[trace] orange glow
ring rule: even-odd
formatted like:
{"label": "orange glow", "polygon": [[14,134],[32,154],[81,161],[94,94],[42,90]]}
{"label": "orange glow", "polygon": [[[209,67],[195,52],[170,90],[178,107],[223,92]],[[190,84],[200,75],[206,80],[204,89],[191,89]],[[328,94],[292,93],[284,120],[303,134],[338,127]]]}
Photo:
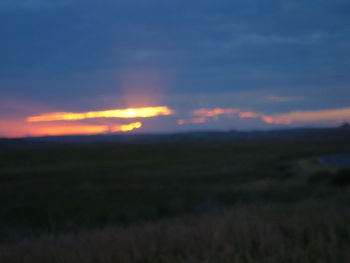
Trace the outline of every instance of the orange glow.
{"label": "orange glow", "polygon": [[292,123],[293,121],[287,118],[290,114],[283,114],[272,116],[266,115],[262,113],[256,112],[248,112],[242,111],[237,108],[215,108],[211,109],[205,108],[193,110],[192,115],[197,116],[202,116],[198,118],[188,119],[181,119],[177,121],[177,125],[182,125],[192,123],[205,123],[210,121],[214,121],[218,120],[220,115],[224,115],[227,118],[254,118],[259,119],[266,123],[271,124],[281,124],[288,125]]}
{"label": "orange glow", "polygon": [[262,116],[261,119],[265,122],[271,124],[275,123],[274,122],[274,120],[269,116]]}
{"label": "orange glow", "polygon": [[130,108],[124,109],[119,109],[103,111],[89,112],[79,113],[61,112],[44,114],[37,116],[28,117],[26,121],[30,122],[56,121],[61,120],[80,120],[94,118],[146,118],[164,115],[169,115],[174,114],[172,110],[165,106],[159,106],[157,107]]}
{"label": "orange glow", "polygon": [[36,129],[31,132],[31,136],[35,137],[46,136],[72,135],[85,135],[102,134],[112,132],[124,132],[131,131],[134,129],[139,128],[143,125],[139,122],[134,122],[136,123],[132,123],[124,125],[116,125],[112,126],[104,125],[84,125],[54,126],[44,127]]}
{"label": "orange glow", "polygon": [[261,118],[263,121],[269,124],[283,124],[288,125],[292,123],[292,121],[291,120],[281,119],[274,119],[274,117],[269,116],[265,115],[262,115]]}
{"label": "orange glow", "polygon": [[265,123],[272,124],[281,124],[288,125],[292,123],[292,121],[288,120],[282,120],[284,119],[277,120],[279,119],[274,119],[273,117],[265,115],[261,115],[261,120],[265,122]]}
{"label": "orange glow", "polygon": [[108,132],[109,128],[108,126],[103,126],[95,125],[97,126],[89,125],[76,125],[72,126],[56,126],[39,128],[31,132],[31,136],[35,137],[46,136],[50,136],[69,135],[82,135],[99,134]]}
{"label": "orange glow", "polygon": [[341,122],[350,120],[350,108],[342,108],[340,109],[323,110],[313,111],[295,111],[287,113],[277,114],[268,116],[268,115],[261,114],[259,117],[265,122],[271,124],[283,124],[288,125],[294,123],[302,123],[323,122],[332,121]]}
{"label": "orange glow", "polygon": [[53,136],[70,135],[84,135],[105,134],[113,132],[126,132],[143,127],[141,122],[136,122],[128,124],[112,124],[108,125],[90,124],[78,124],[64,123],[57,125],[58,124],[38,123],[27,123],[20,120],[0,120],[0,137],[12,138],[31,137]]}
{"label": "orange glow", "polygon": [[[171,82],[170,79],[171,77],[167,71],[162,70],[150,67],[142,68],[131,66],[119,71],[120,75],[118,77],[118,87],[120,87],[121,92],[121,96],[119,96],[118,100],[122,99],[126,108],[136,108],[145,107],[149,105],[162,105],[162,102]],[[111,105],[115,105],[113,100]]]}
{"label": "orange glow", "polygon": [[248,112],[241,112],[240,114],[239,112],[239,117],[242,118],[258,118],[262,120],[264,122],[270,124],[283,124],[287,125],[292,123],[288,120],[277,120],[273,119],[273,117],[260,113]]}
{"label": "orange glow", "polygon": [[346,121],[350,120],[350,107],[346,108],[334,109],[329,110],[307,111],[295,111],[287,113],[281,114],[277,114],[270,117],[272,118],[274,123],[279,122],[298,122],[305,123],[310,122],[333,121]]}
{"label": "orange glow", "polygon": [[235,114],[239,112],[239,109],[233,108],[217,108],[211,109],[201,108],[203,109],[199,109],[192,112],[193,115],[197,116],[210,117],[214,117],[220,115],[226,115]]}

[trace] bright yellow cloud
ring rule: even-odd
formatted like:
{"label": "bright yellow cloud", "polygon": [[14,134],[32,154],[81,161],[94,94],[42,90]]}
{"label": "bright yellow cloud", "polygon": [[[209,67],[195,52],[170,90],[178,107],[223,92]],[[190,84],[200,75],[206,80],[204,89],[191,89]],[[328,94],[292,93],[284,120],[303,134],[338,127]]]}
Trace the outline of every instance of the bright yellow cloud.
{"label": "bright yellow cloud", "polygon": [[103,111],[87,112],[80,113],[62,112],[43,114],[36,116],[28,117],[26,121],[30,122],[58,121],[61,120],[79,120],[97,118],[147,118],[164,115],[169,115],[174,114],[172,110],[165,106],[159,106],[157,107],[130,108],[124,109],[119,109]]}

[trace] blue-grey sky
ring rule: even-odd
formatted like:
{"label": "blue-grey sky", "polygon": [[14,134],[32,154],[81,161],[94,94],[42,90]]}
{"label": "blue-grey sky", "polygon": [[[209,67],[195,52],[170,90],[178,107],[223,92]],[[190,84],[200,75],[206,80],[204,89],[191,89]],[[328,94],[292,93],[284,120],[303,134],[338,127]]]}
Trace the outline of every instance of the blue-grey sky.
{"label": "blue-grey sky", "polygon": [[[269,115],[283,114],[295,111],[314,111],[350,108],[350,2],[346,0],[264,0],[205,0],[201,1],[139,0],[1,0],[0,5],[0,115],[3,124],[15,112],[22,116],[53,111],[86,112],[129,107],[166,105],[176,112],[173,116],[150,121],[156,123],[143,131],[169,131],[197,129],[239,129],[280,127],[281,124],[267,124],[258,118],[243,120],[239,118],[226,118],[203,123],[176,125],[177,119],[190,119],[193,111],[200,108],[237,108],[243,111]],[[345,114],[342,119],[321,120],[331,125],[338,121],[350,120],[350,116]],[[37,105],[35,107],[13,107],[20,104]],[[2,134],[7,135],[3,127]]]}

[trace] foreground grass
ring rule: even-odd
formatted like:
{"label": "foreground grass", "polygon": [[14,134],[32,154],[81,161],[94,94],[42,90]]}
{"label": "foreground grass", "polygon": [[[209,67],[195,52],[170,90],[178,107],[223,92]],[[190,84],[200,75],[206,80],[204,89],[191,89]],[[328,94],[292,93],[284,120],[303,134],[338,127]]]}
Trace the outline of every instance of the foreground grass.
{"label": "foreground grass", "polygon": [[293,262],[297,263],[310,262],[350,262],[350,211],[318,204],[305,204],[297,207],[285,206],[264,206],[236,207],[231,210],[208,215],[200,218],[194,217],[183,217],[156,223],[149,223],[124,229],[116,227],[81,233],[77,235],[49,236],[34,240],[30,240],[14,245],[1,247],[0,262],[5,263],[71,263],[75,262],[86,263],[124,263],[136,262],[163,263],[182,262],[194,263],[213,262],[217,263],[240,262]]}

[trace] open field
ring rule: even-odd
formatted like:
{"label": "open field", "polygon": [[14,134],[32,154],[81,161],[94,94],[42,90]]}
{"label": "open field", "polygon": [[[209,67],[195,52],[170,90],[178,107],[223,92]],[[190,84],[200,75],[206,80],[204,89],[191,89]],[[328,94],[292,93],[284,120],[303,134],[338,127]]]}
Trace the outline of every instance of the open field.
{"label": "open field", "polygon": [[[187,262],[349,262],[350,254],[345,248],[350,245],[350,182],[340,180],[334,168],[317,166],[314,161],[320,156],[350,151],[350,140],[330,140],[290,140],[230,142],[183,143],[171,144],[162,143],[144,144],[101,144],[34,147],[0,150],[0,262]],[[324,179],[324,170],[336,179]]]}

